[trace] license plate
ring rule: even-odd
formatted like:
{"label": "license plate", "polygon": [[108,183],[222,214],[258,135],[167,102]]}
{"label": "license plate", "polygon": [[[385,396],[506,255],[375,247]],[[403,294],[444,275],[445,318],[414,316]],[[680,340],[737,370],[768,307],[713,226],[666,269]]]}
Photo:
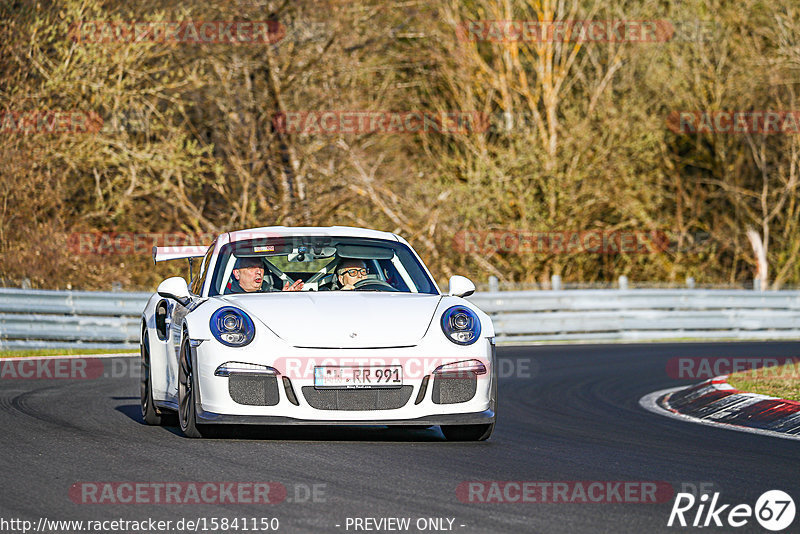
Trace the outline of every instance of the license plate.
{"label": "license plate", "polygon": [[400,388],[403,384],[402,366],[395,365],[387,366],[351,367],[340,367],[326,366],[314,368],[314,387],[318,389],[360,389],[383,388]]}

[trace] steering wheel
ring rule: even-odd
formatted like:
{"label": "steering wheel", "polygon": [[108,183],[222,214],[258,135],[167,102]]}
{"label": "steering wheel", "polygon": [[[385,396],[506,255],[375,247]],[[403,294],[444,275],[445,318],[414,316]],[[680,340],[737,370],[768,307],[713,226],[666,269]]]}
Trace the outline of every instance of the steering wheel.
{"label": "steering wheel", "polygon": [[389,291],[398,291],[398,290],[386,282],[376,279],[366,279],[356,282],[353,286],[354,290],[366,290]]}

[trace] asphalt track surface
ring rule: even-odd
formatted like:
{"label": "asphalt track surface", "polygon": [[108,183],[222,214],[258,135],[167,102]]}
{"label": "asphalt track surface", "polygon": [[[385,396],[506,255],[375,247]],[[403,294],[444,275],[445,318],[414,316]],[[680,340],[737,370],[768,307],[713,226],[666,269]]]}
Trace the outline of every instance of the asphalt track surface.
{"label": "asphalt track surface", "polygon": [[[446,442],[438,429],[336,428],[323,427],[259,429],[237,427],[210,440],[185,439],[177,428],[144,426],[139,413],[137,360],[116,358],[105,363],[112,376],[90,380],[0,379],[0,465],[0,519],[127,520],[257,517],[279,518],[279,532],[356,532],[346,518],[411,517],[411,533],[418,518],[452,518],[454,532],[670,532],[699,530],[666,526],[673,499],[658,504],[556,503],[472,503],[460,501],[455,490],[463,481],[667,481],[678,491],[684,484],[704,484],[721,493],[721,503],[753,505],[763,491],[782,488],[800,505],[800,443],[684,422],[650,413],[639,406],[639,398],[650,392],[686,383],[667,377],[666,362],[675,356],[799,356],[800,343],[759,343],[667,344],[500,347],[497,355],[516,376],[502,377],[499,387],[499,419],[492,439],[479,443]],[[264,481],[279,482],[287,488],[287,500],[277,504],[79,504],[70,499],[69,487],[80,481]],[[764,532],[753,518],[736,532]],[[313,484],[321,484],[315,503],[302,498]],[[800,532],[800,516],[787,531]]]}

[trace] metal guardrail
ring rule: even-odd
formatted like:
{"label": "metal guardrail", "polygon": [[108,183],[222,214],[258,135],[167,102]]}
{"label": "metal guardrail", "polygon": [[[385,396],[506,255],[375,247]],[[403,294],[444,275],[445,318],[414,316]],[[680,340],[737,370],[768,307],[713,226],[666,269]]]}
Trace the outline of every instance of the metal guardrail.
{"label": "metal guardrail", "polygon": [[138,347],[140,315],[151,293],[31,290],[0,288],[0,348],[129,348],[134,349]]}
{"label": "metal guardrail", "polygon": [[691,338],[696,339],[777,339],[800,338],[800,291],[761,292],[745,290],[657,290],[639,289],[629,290],[610,289],[606,290],[526,291],[479,293],[469,299],[492,316],[499,342],[588,340],[650,340]]}
{"label": "metal guardrail", "polygon": [[[623,290],[600,290],[515,291],[478,293],[468,298],[492,316],[499,342],[598,340],[718,339],[777,339],[800,338],[800,291],[761,292],[744,290],[651,290],[645,289]],[[0,288],[0,348],[137,348],[139,332],[139,317],[150,294],[143,293],[29,290]]]}

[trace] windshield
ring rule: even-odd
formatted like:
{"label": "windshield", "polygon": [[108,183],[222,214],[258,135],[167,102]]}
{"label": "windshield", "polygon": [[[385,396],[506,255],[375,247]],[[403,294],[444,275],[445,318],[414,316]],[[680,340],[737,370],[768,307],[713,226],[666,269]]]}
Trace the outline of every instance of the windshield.
{"label": "windshield", "polygon": [[[401,243],[376,239],[317,236],[299,236],[295,237],[263,238],[230,243],[222,247],[215,268],[209,295],[258,292],[262,293],[280,291],[288,285],[302,280],[302,291],[340,291],[349,290],[438,294],[437,289],[409,247]],[[250,268],[264,276],[256,276],[256,286],[241,283],[242,269]]]}

